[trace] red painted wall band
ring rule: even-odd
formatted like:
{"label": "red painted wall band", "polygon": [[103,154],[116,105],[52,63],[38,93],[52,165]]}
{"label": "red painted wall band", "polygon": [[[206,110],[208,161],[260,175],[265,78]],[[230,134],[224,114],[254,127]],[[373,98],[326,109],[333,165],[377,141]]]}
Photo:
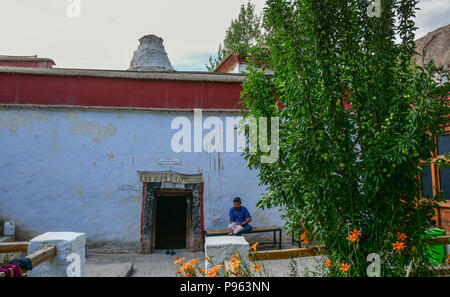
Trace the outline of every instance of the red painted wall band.
{"label": "red painted wall band", "polygon": [[118,78],[59,76],[0,73],[0,104],[21,104],[54,105],[89,106],[112,107],[187,109],[197,108],[208,109],[240,109],[239,102],[242,88],[240,83],[207,82],[203,81],[178,81],[122,79]]}

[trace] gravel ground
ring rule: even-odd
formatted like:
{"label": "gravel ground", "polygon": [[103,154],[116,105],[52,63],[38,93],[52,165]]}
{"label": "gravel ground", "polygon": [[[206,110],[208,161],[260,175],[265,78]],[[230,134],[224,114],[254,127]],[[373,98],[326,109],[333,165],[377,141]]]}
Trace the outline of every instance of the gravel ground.
{"label": "gravel ground", "polygon": [[[185,258],[187,260],[204,257],[204,252],[191,253],[184,249],[182,250],[175,250],[177,255],[166,255],[164,250],[157,250],[150,254],[143,255],[138,253],[116,254],[110,254],[89,250],[86,258],[87,264],[87,269],[93,269],[98,265],[117,263],[133,263],[134,271],[132,277],[175,277],[174,263],[176,256]],[[270,277],[279,277],[300,276],[315,276],[310,272],[316,270],[315,267],[320,267],[324,261],[322,257],[306,257],[296,259],[292,261],[288,260],[278,260],[264,261],[265,269]],[[289,262],[297,264],[293,271]]]}

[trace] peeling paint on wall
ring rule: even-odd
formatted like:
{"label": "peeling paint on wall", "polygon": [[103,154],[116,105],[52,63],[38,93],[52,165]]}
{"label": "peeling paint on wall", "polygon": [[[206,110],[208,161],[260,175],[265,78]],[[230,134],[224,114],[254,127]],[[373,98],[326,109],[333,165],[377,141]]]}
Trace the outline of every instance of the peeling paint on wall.
{"label": "peeling paint on wall", "polygon": [[101,142],[106,138],[110,136],[114,136],[116,133],[116,127],[111,124],[106,126],[102,126],[96,122],[87,122],[83,120],[79,119],[73,119],[73,124],[71,128],[71,131],[79,135],[83,134],[87,134],[91,135],[94,142]]}
{"label": "peeling paint on wall", "polygon": [[[0,112],[0,127],[8,130],[11,134],[15,134],[18,128],[24,126],[31,125],[35,121],[42,123],[49,123],[50,119],[48,118],[46,113],[40,112],[35,112],[31,113],[19,111],[15,112]],[[7,113],[10,116],[6,116]]]}
{"label": "peeling paint on wall", "polygon": [[64,118],[72,122],[71,131],[79,135],[86,134],[91,135],[94,142],[99,142],[103,141],[107,137],[116,135],[116,128],[114,125],[110,124],[106,126],[102,126],[98,123],[93,121],[92,122],[88,122],[84,120],[78,118],[78,113],[69,112],[64,113]]}

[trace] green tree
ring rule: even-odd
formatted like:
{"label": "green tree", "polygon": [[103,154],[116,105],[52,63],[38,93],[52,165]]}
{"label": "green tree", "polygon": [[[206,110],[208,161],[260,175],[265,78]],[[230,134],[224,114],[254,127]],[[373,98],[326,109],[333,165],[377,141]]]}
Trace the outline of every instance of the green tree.
{"label": "green tree", "polygon": [[[449,111],[449,85],[443,78],[449,74],[431,64],[423,69],[415,66],[414,21],[416,1],[381,0],[381,15],[374,16],[367,13],[372,1],[364,0],[301,0],[291,1],[267,0],[264,12],[264,22],[268,34],[264,44],[269,48],[252,47],[249,72],[243,85],[242,102],[245,117],[280,117],[278,162],[266,164],[260,162],[261,155],[268,154],[259,150],[253,153],[247,150],[244,154],[250,168],[258,170],[261,183],[268,190],[257,205],[262,208],[279,207],[283,209],[288,228],[297,235],[304,232],[310,241],[317,241],[324,245],[331,264],[327,269],[330,275],[366,276],[367,256],[377,252],[381,258],[381,275],[386,276],[406,276],[405,267],[412,266],[412,275],[425,275],[429,272],[423,237],[425,229],[433,225],[432,219],[438,200],[419,199],[422,186],[419,177],[421,173],[420,162],[430,160],[430,153],[436,145],[434,139],[443,133]],[[274,71],[273,76],[263,75],[266,67]],[[347,272],[342,271],[342,264],[350,265]],[[353,230],[360,231],[361,235],[350,235]],[[394,43],[397,35],[402,41],[398,44]]]}
{"label": "green tree", "polygon": [[205,67],[211,72],[215,70],[223,60],[231,54],[238,54],[245,57],[250,46],[255,45],[262,35],[261,28],[261,17],[256,14],[255,9],[255,5],[248,1],[247,5],[241,5],[240,12],[237,19],[232,20],[231,24],[227,30],[223,45],[221,43],[218,49],[217,58],[209,57],[209,64]]}

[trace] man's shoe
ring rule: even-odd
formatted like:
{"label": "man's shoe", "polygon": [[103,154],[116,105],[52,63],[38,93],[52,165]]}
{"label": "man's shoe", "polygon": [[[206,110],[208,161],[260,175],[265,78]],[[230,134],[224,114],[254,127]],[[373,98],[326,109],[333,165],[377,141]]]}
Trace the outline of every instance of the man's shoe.
{"label": "man's shoe", "polygon": [[165,253],[167,255],[171,254],[170,253],[170,250],[168,248]]}
{"label": "man's shoe", "polygon": [[176,254],[177,253],[173,250],[171,250],[170,253],[172,256]]}

